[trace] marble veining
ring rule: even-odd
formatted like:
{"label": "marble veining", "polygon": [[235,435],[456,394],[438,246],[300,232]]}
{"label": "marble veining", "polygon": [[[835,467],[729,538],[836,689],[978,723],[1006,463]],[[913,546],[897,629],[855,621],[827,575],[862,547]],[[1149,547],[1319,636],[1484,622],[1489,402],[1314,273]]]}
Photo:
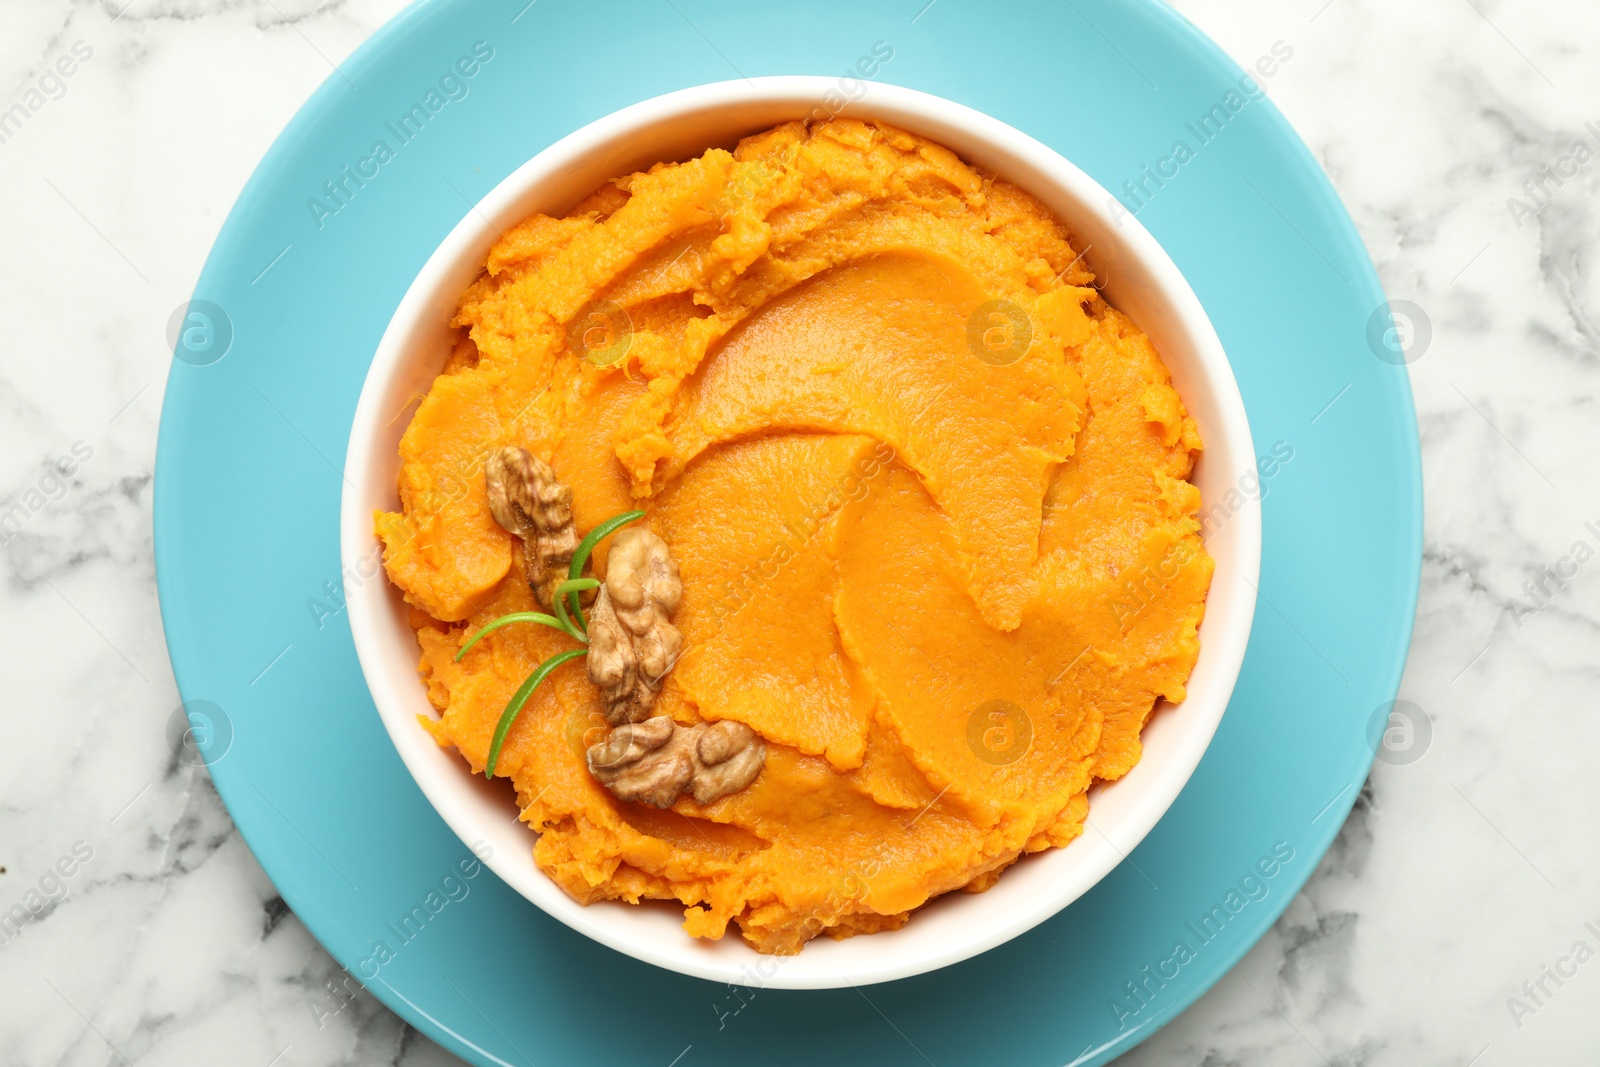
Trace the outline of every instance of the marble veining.
{"label": "marble veining", "polygon": [[[1295,50],[1266,88],[1324,165],[1356,221],[1390,296],[1421,308],[1432,338],[1412,366],[1428,505],[1421,599],[1402,693],[1431,732],[1424,759],[1380,759],[1333,848],[1272,930],[1222,983],[1121,1062],[1229,1067],[1592,1064],[1600,1060],[1600,968],[1573,961],[1574,943],[1600,944],[1600,866],[1592,848],[1600,722],[1590,711],[1600,671],[1600,570],[1580,549],[1599,553],[1600,367],[1600,159],[1573,160],[1576,141],[1600,149],[1600,20],[1576,0],[1530,5],[1501,0],[1234,0],[1178,0],[1176,6],[1246,66],[1281,39]],[[336,63],[402,7],[401,0],[33,0],[6,5],[0,37],[0,106],[37,98],[25,123],[0,143],[0,315],[8,324],[0,366],[0,501],[16,518],[0,537],[0,641],[30,680],[5,700],[6,743],[0,750],[0,910],[21,904],[27,920],[0,936],[0,1063],[21,1067],[92,1064],[433,1065],[457,1062],[358,989],[311,939],[249,855],[204,771],[170,747],[165,729],[178,703],[157,616],[150,524],[151,484],[169,312],[185,299],[227,209],[272,138]],[[63,282],[87,269],[106,281],[91,303]],[[72,76],[50,80],[62,55],[78,56]]]}

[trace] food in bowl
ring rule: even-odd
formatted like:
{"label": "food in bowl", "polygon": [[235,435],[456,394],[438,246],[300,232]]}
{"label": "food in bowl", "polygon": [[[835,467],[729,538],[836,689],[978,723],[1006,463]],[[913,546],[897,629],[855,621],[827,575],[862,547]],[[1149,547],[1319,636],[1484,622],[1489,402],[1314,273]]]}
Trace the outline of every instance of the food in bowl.
{"label": "food in bowl", "polygon": [[797,953],[808,940],[895,929],[926,901],[953,890],[982,891],[1025,854],[1066,845],[1082,832],[1092,783],[1121,777],[1140,759],[1140,730],[1158,700],[1183,701],[1212,571],[1196,518],[1201,496],[1189,478],[1202,444],[1161,360],[1137,325],[1106,303],[1070,231],[1032,197],[928,140],[880,123],[838,118],[783,124],[724,149],[609,181],[560,218],[535,214],[502,235],[458,308],[459,340],[401,438],[400,510],[377,515],[388,575],[409,603],[434,718],[421,725],[471,767],[511,779],[540,869],[579,902],[678,900],[690,935],[720,939],[731,922],[759,952]]}

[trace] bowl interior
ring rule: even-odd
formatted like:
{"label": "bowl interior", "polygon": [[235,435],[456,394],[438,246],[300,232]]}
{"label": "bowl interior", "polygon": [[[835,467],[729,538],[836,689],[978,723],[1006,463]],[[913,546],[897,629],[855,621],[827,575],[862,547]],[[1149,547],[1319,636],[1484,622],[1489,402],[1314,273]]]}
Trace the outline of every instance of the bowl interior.
{"label": "bowl interior", "polygon": [[[1066,160],[1020,132],[961,105],[907,89],[868,83],[842,108],[835,78],[783,77],[700,86],[626,108],[564,138],[509,176],[465,217],[425,265],[398,308],[374,359],[352,424],[341,517],[341,545],[351,628],[365,677],[390,736],[417,782],[454,831],[505,881],[552,916],[611,947],[672,970],[726,982],[799,989],[859,985],[921,973],[975,955],[1044,921],[1090,888],[1129,853],[1175,799],[1200,759],[1224,711],[1242,660],[1253,612],[1260,551],[1260,503],[1253,490],[1256,459],[1238,389],[1210,322],[1176,267],[1136,219],[1113,212],[1111,195]],[[830,114],[876,118],[928,137],[1026,189],[1064,220],[1082,244],[1108,299],[1143,327],[1164,359],[1207,447],[1194,475],[1209,515],[1203,535],[1217,565],[1200,634],[1202,649],[1182,707],[1161,706],[1144,729],[1144,758],[1127,776],[1092,793],[1089,829],[1071,846],[1025,858],[983,894],[953,893],[924,907],[902,930],[839,941],[819,939],[794,958],[759,957],[733,935],[711,944],[687,936],[677,906],[577,905],[532,863],[533,832],[510,818],[516,803],[509,784],[485,782],[417,727],[415,715],[435,715],[416,674],[417,646],[399,593],[384,579],[371,514],[397,508],[398,443],[416,399],[427,391],[450,349],[449,319],[499,233],[534,211],[560,214],[606,180],[664,160],[684,160],[789,119]]]}

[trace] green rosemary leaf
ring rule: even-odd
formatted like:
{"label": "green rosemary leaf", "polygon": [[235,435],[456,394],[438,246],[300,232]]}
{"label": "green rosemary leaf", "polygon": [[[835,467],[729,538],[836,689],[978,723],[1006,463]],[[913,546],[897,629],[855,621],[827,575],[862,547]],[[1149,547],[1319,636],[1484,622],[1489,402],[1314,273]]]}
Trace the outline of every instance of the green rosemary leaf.
{"label": "green rosemary leaf", "polygon": [[552,656],[537,667],[515,692],[505,708],[499,721],[492,739],[485,770],[485,777],[492,780],[502,747],[510,730],[532,693],[555,668],[575,658],[586,655],[587,649],[573,649]]}
{"label": "green rosemary leaf", "polygon": [[488,634],[505,626],[522,622],[539,623],[562,631],[581,640],[587,640],[574,631],[569,623],[547,614],[536,612],[515,612],[494,619],[473,635],[454,657],[458,663],[472,647]]}
{"label": "green rosemary leaf", "polygon": [[[599,583],[596,579],[585,578],[581,579],[570,579],[559,584],[552,595],[552,601],[560,620],[578,640],[587,643],[586,628],[578,602],[578,593],[599,587]],[[582,625],[575,627],[568,613],[569,604]]]}

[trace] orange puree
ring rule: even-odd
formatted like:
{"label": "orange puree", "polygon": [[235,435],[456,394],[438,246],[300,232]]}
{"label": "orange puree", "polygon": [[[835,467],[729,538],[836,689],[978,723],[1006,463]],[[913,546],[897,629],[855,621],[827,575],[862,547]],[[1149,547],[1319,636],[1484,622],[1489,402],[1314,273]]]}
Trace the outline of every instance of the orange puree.
{"label": "orange puree", "polygon": [[600,698],[578,662],[559,668],[534,695],[507,739],[497,771],[513,781],[540,867],[578,901],[677,899],[691,935],[720,938],[731,920],[757,950],[792,954],[818,933],[839,937],[897,927],[930,898],[957,889],[982,890],[1023,854],[1066,844],[1081,832],[1091,783],[1124,775],[1140,758],[1140,729],[1158,699],[1183,700],[1213,564],[1199,543],[1199,493],[1187,479],[1202,445],[1158,355],[1134,323],[1105,303],[1065,227],[1029,196],[927,141],[886,126],[841,119],[784,125],[723,150],[611,181],[560,219],[535,214],[500,239],[458,310],[461,339],[401,441],[401,512],[377,516],[389,574],[413,608],[423,675],[440,717],[423,725],[481,772],[500,710],[529,671],[573,640],[540,625],[502,628],[453,663],[468,634],[502,612],[536,609],[512,538],[489,514],[481,464],[489,449],[514,443],[545,459],[572,490],[578,532],[637,506],[680,564],[684,650],[655,708],[683,722],[736,719],[766,739],[767,763],[752,785],[702,808],[686,794],[668,812],[618,801],[587,772],[583,749],[604,735]]}

